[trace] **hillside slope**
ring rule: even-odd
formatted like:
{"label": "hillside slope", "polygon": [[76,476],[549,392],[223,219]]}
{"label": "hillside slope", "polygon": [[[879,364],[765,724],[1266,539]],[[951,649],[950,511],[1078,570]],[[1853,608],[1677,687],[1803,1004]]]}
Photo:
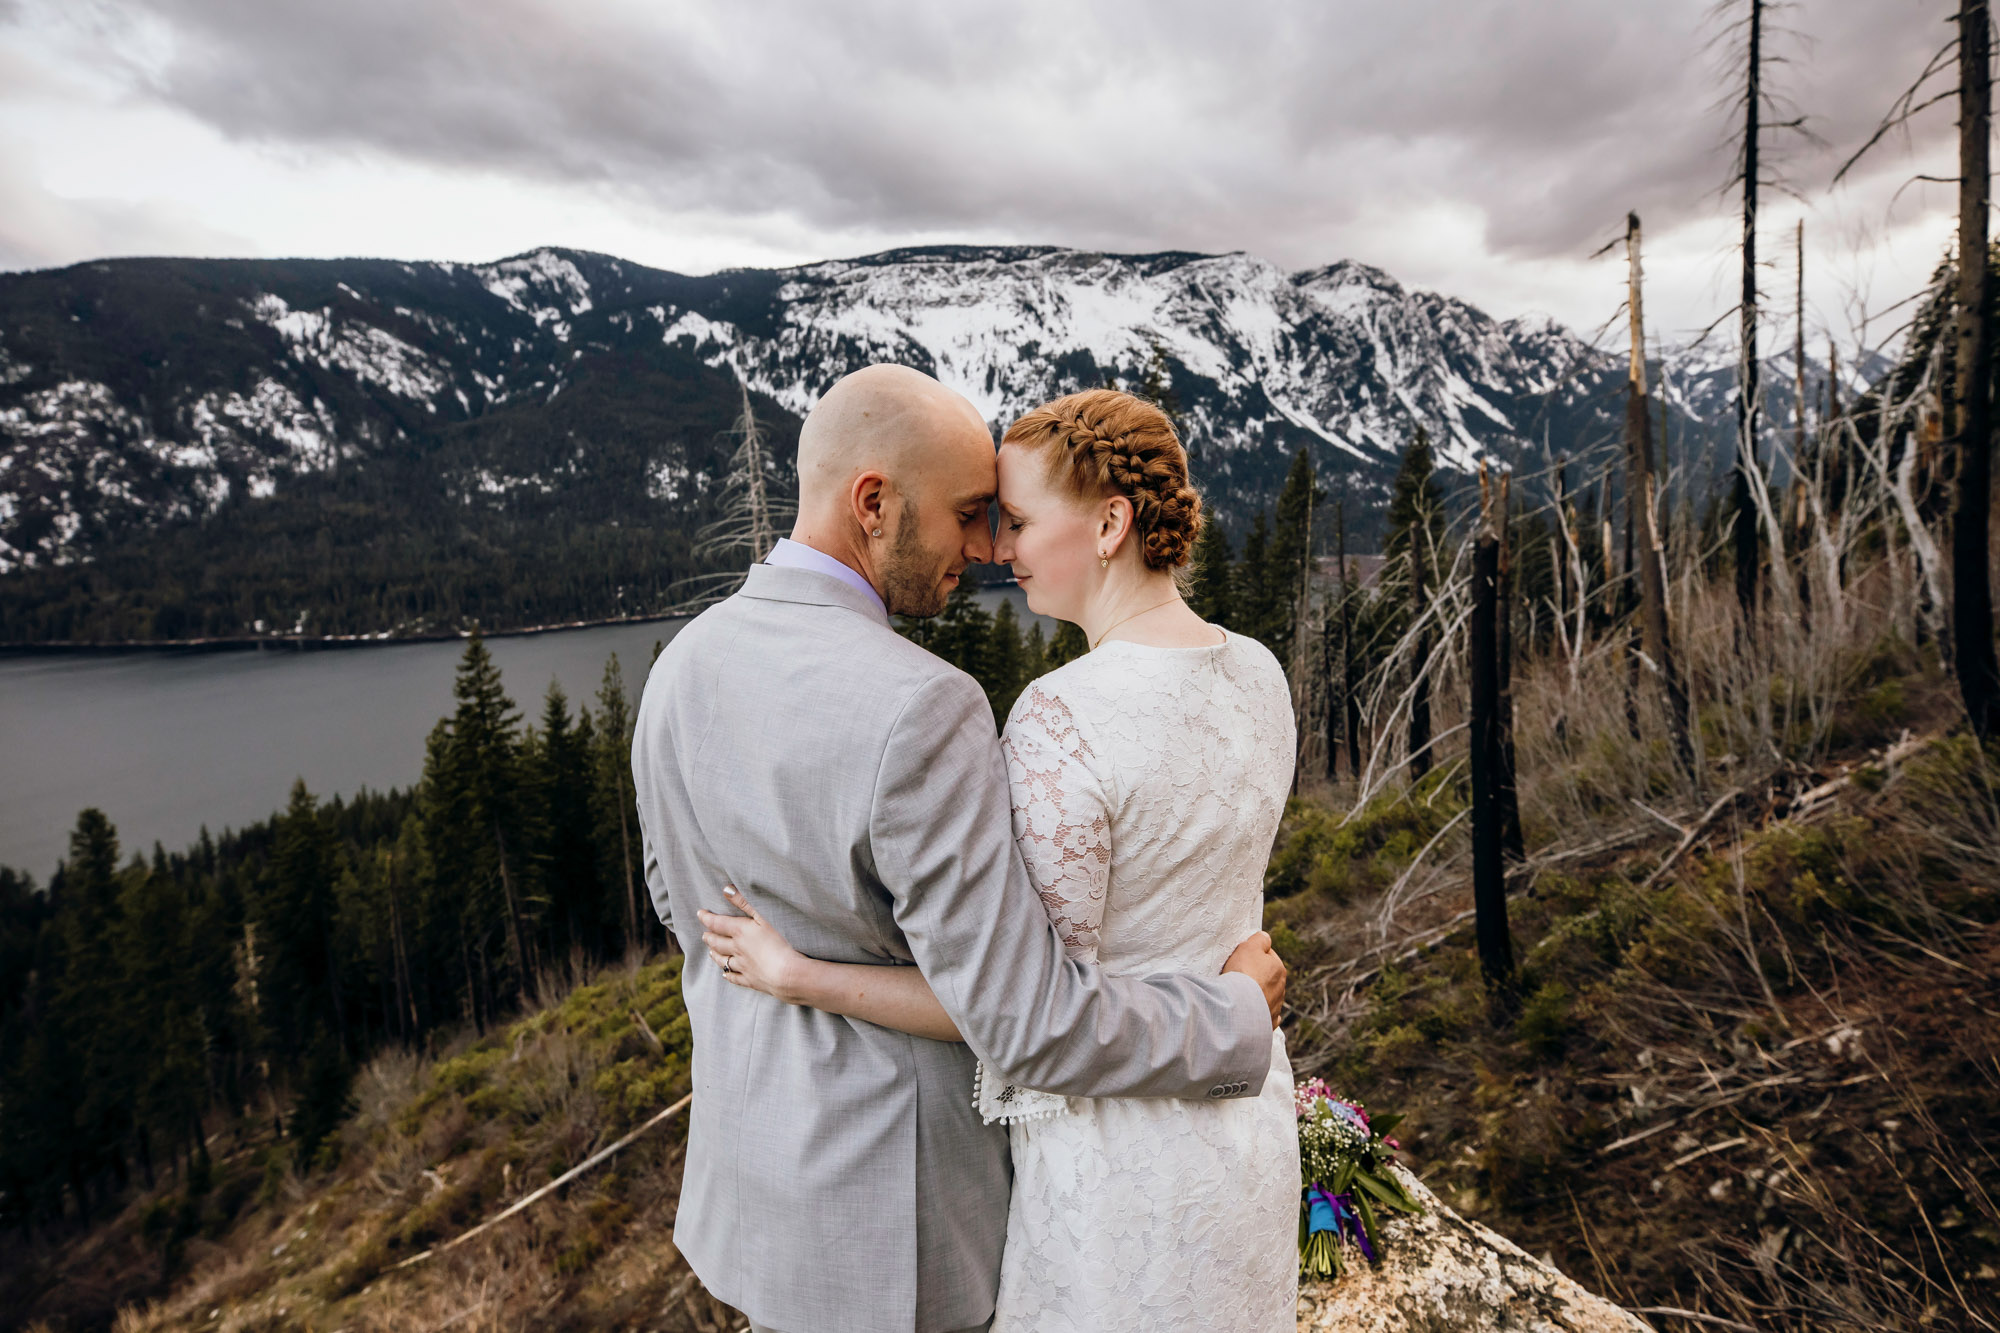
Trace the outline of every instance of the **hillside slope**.
{"label": "hillside slope", "polygon": [[[1442,770],[1404,800],[1385,797],[1344,822],[1337,792],[1295,801],[1271,864],[1268,922],[1294,969],[1287,1031],[1295,1065],[1384,1110],[1406,1110],[1405,1157],[1442,1199],[1664,1328],[1988,1327],[2000,1314],[2000,1158],[2000,807],[1970,743],[1949,733],[1949,687],[1920,656],[1885,652],[1842,695],[1835,746],[1814,767],[1758,780],[1701,809],[1663,808],[1691,837],[1630,806],[1602,748],[1582,742],[1583,768],[1528,795],[1533,854],[1517,886],[1512,927],[1523,976],[1517,1009],[1495,1024],[1481,988],[1465,908],[1463,786]],[[672,957],[601,975],[482,1039],[462,1038],[430,1057],[381,1056],[360,1079],[357,1110],[313,1172],[300,1173],[256,1118],[215,1139],[213,1175],[141,1198],[99,1231],[0,1253],[11,1282],[1,1305],[52,1330],[93,1328],[168,1329],[735,1329],[739,1324],[702,1292],[672,1246],[681,1124],[675,1119],[569,1186],[465,1245],[400,1271],[395,1264],[492,1216],[669,1104],[686,1088],[687,1034]],[[1576,800],[1597,813],[1555,825]]]}

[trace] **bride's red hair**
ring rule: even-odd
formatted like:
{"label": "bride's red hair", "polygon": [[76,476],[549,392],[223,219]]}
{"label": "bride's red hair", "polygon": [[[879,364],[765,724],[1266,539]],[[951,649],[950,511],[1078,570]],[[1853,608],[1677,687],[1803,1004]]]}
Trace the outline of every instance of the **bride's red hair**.
{"label": "bride's red hair", "polygon": [[1001,442],[1046,452],[1049,479],[1080,499],[1089,500],[1112,493],[1125,495],[1133,504],[1134,526],[1147,567],[1170,570],[1187,563],[1204,523],[1201,500],[1189,479],[1186,453],[1165,413],[1149,402],[1116,390],[1095,389],[1067,395],[1029,411],[1010,426]]}

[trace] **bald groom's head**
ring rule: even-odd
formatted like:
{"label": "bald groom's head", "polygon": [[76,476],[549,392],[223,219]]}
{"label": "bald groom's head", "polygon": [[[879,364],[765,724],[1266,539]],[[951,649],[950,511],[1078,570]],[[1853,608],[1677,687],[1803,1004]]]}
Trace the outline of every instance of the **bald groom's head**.
{"label": "bald groom's head", "polygon": [[872,582],[893,614],[923,616],[937,614],[966,564],[991,558],[987,511],[996,489],[995,450],[985,423],[971,403],[929,376],[908,367],[885,364],[866,367],[837,381],[807,416],[799,439],[800,506],[794,538],[847,562]]}

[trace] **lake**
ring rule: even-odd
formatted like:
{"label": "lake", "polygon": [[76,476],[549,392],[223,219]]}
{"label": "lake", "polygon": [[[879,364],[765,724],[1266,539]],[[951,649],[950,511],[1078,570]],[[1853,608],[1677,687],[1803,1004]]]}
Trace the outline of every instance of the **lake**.
{"label": "lake", "polygon": [[[452,685],[463,642],[441,641],[311,649],[288,647],[0,655],[0,864],[29,871],[42,883],[63,856],[79,810],[95,805],[114,822],[124,851],[149,853],[155,840],[177,852],[195,840],[204,824],[213,832],[263,819],[282,806],[296,778],[321,797],[410,785],[420,776],[426,736],[453,706]],[[657,643],[671,639],[685,621],[662,621],[493,637],[487,641],[511,698],[529,719],[537,718],[550,680],[558,681],[575,706],[594,700],[607,659],[616,653],[635,703]],[[981,590],[988,610],[1009,599],[1026,624],[1030,616],[1018,587]]]}

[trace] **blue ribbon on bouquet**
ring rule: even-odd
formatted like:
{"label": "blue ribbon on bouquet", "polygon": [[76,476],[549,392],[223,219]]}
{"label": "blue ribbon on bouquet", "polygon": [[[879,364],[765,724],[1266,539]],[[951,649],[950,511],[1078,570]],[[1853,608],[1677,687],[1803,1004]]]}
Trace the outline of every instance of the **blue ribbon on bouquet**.
{"label": "blue ribbon on bouquet", "polygon": [[1333,1232],[1337,1239],[1352,1238],[1371,1263],[1378,1259],[1354,1206],[1351,1193],[1333,1194],[1321,1185],[1315,1184],[1307,1188],[1308,1216],[1308,1233]]}

